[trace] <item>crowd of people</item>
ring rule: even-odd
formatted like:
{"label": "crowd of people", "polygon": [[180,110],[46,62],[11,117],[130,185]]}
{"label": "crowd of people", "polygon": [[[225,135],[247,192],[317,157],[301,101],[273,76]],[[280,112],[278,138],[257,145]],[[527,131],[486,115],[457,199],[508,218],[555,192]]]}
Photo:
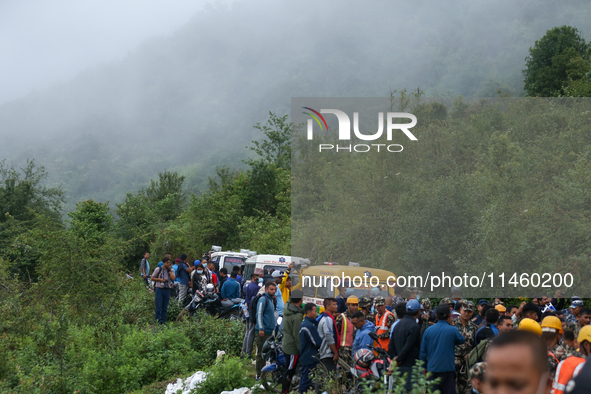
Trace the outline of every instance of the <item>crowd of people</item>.
{"label": "crowd of people", "polygon": [[[146,252],[140,263],[140,275],[149,290],[155,292],[155,317],[156,323],[165,324],[168,307],[171,298],[175,299],[184,307],[190,300],[190,296],[198,291],[203,293],[208,285],[213,285],[213,291],[220,295],[222,300],[235,299],[240,298],[244,295],[243,290],[245,282],[242,274],[243,267],[235,265],[230,273],[225,267],[218,269],[217,265],[211,260],[210,253],[205,253],[191,264],[186,253],[182,253],[173,261],[170,253],[165,253],[161,260],[152,272],[149,261],[150,253]],[[154,282],[154,290],[150,285],[150,281]]]}
{"label": "crowd of people", "polygon": [[[303,293],[299,290],[292,291],[284,308],[283,331],[283,351],[289,359],[289,368],[283,379],[283,392],[289,393],[294,372],[298,363],[302,372],[298,392],[304,393],[311,389],[318,390],[318,382],[313,379],[315,370],[324,373],[336,372],[340,365],[347,369],[369,348],[378,346],[387,349],[393,367],[406,377],[404,390],[412,390],[411,371],[419,359],[423,362],[430,379],[437,380],[432,389],[443,393],[566,393],[569,385],[573,390],[577,379],[584,379],[588,374],[583,372],[586,358],[591,352],[591,310],[583,307],[583,301],[578,297],[571,297],[567,308],[561,309],[568,300],[536,296],[531,303],[523,302],[519,305],[506,305],[502,298],[481,299],[476,303],[462,298],[459,288],[433,308],[429,299],[419,300],[417,289],[407,289],[408,295],[406,299],[399,297],[344,296],[344,291],[336,298],[325,298],[323,302],[324,311],[318,315],[317,306],[312,303],[303,304]],[[268,280],[260,290],[266,298],[256,308],[257,361],[256,368],[259,375],[264,364],[259,350],[270,335],[276,326],[273,302],[278,283]],[[252,349],[245,338],[242,356],[249,356]],[[369,332],[376,332],[377,341],[371,338]],[[591,387],[581,382],[578,387]],[[587,367],[591,378],[591,362]]]}
{"label": "crowd of people", "polygon": [[[554,297],[535,296],[531,302],[522,302],[518,305],[507,305],[502,298],[480,299],[476,303],[463,298],[460,289],[456,288],[435,307],[428,298],[420,299],[420,291],[415,288],[405,289],[406,297],[397,296],[348,295],[346,283],[341,287],[337,298],[325,298],[322,305],[324,310],[319,314],[317,304],[303,302],[303,291],[291,289],[291,265],[283,272],[278,270],[267,272],[257,268],[247,281],[240,266],[235,266],[230,274],[223,268],[218,270],[207,254],[189,265],[186,253],[173,261],[167,253],[151,275],[151,279],[155,284],[156,322],[164,323],[170,295],[185,303],[188,294],[212,284],[224,299],[244,298],[244,322],[246,326],[241,355],[244,359],[255,356],[257,380],[265,363],[262,354],[263,345],[277,330],[280,316],[283,335],[282,348],[290,364],[281,382],[283,392],[290,393],[292,380],[298,365],[301,374],[298,392],[303,393],[319,389],[316,371],[339,372],[345,377],[346,372],[367,349],[377,346],[386,349],[392,361],[391,370],[398,370],[405,378],[404,390],[412,390],[411,372],[418,360],[422,361],[430,379],[436,380],[432,390],[440,390],[441,394],[504,393],[568,393],[591,387],[585,380],[591,378],[591,363],[584,362],[591,353],[591,312],[579,297],[565,298],[563,293],[557,292]],[[147,252],[140,265],[140,274],[147,282],[150,274]],[[372,331],[377,335],[377,341],[371,338]]]}

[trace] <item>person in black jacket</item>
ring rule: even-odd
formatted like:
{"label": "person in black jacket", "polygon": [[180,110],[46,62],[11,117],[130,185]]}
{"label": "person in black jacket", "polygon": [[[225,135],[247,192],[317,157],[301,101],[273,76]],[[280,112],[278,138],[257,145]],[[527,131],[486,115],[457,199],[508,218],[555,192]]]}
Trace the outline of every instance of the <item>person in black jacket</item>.
{"label": "person in black jacket", "polygon": [[482,327],[476,332],[475,339],[475,346],[477,346],[482,340],[494,338],[498,333],[498,328],[496,327],[496,323],[499,318],[499,311],[495,309],[488,309],[485,315],[486,322],[486,326]]}
{"label": "person in black jacket", "polygon": [[416,321],[420,315],[420,304],[415,298],[406,304],[406,313],[396,326],[392,333],[389,344],[388,354],[396,364],[402,375],[406,372],[406,381],[404,387],[406,391],[412,390],[411,376],[413,367],[420,354],[421,338],[420,334],[421,328]]}
{"label": "person in black jacket", "polygon": [[301,324],[299,333],[300,337],[300,354],[301,376],[299,390],[300,394],[306,393],[313,383],[310,378],[310,374],[317,366],[319,362],[319,351],[322,341],[318,333],[316,320],[317,314],[316,305],[312,303],[307,303],[303,309],[305,317]]}

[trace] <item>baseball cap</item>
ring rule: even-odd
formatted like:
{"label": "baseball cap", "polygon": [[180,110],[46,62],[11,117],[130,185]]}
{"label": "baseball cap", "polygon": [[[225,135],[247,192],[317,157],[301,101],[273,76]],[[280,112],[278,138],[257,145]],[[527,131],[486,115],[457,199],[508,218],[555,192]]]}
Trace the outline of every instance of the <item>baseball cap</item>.
{"label": "baseball cap", "polygon": [[273,278],[277,278],[282,276],[282,273],[279,271],[277,270],[273,272],[272,275]]}
{"label": "baseball cap", "polygon": [[480,299],[478,302],[479,307],[480,306],[489,304],[487,303],[489,302],[485,299]]}
{"label": "baseball cap", "polygon": [[291,292],[290,299],[299,299],[303,298],[304,295],[302,290],[296,289]]}
{"label": "baseball cap", "polygon": [[420,304],[416,299],[411,299],[413,300],[408,301],[406,305],[406,310],[414,314],[415,313],[419,310],[421,305]]}
{"label": "baseball cap", "polygon": [[572,297],[571,298],[571,304],[570,308],[574,309],[580,306],[583,306],[583,302],[581,298],[579,297],[574,296]]}

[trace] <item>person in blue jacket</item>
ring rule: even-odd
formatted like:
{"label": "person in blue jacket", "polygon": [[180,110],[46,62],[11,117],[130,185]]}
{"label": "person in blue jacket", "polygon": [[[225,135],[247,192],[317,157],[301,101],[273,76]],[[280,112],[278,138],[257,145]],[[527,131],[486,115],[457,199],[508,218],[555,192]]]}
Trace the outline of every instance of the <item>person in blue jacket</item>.
{"label": "person in blue jacket", "polygon": [[258,299],[256,312],[255,335],[255,344],[257,349],[256,362],[255,368],[256,366],[257,377],[260,378],[262,368],[265,366],[265,361],[262,356],[262,348],[265,342],[272,334],[276,326],[275,309],[274,299],[277,288],[275,281],[268,281],[265,285],[265,291],[262,296]]}
{"label": "person in blue jacket", "polygon": [[375,325],[369,321],[365,319],[365,314],[361,311],[357,311],[352,315],[351,320],[352,323],[357,330],[355,336],[352,347],[352,356],[354,360],[356,351],[363,348],[368,348],[368,345],[373,346],[374,342],[369,335],[370,332],[375,332]]}
{"label": "person in blue jacket", "polygon": [[455,346],[465,343],[465,337],[461,335],[457,327],[450,324],[451,320],[451,312],[446,304],[437,306],[436,313],[438,322],[432,326],[428,327],[423,336],[420,349],[420,360],[425,361],[427,371],[431,373],[431,379],[441,378],[439,384],[433,386],[432,391],[440,390],[441,394],[456,393],[455,372]]}
{"label": "person in blue jacket", "polygon": [[310,372],[319,364],[319,351],[322,341],[318,332],[316,319],[317,315],[317,309],[315,303],[306,303],[304,309],[305,319],[300,325],[300,355],[299,362],[301,366],[301,376],[299,388],[299,393],[302,394],[308,391],[312,384],[310,377]]}
{"label": "person in blue jacket", "polygon": [[231,271],[230,278],[226,280],[222,286],[221,291],[222,299],[232,299],[240,297],[240,286],[236,279],[237,277],[237,271]]}

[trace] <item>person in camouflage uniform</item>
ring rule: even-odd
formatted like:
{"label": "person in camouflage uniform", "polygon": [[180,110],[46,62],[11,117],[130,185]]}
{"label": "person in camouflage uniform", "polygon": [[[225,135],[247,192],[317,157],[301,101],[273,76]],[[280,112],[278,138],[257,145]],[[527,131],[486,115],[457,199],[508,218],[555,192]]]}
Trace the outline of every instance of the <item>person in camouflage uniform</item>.
{"label": "person in camouflage uniform", "polygon": [[463,335],[466,340],[463,344],[455,346],[456,387],[456,392],[459,394],[469,394],[471,390],[471,386],[467,370],[466,358],[475,345],[475,336],[478,328],[470,319],[474,311],[474,303],[470,301],[462,300],[462,304],[459,317],[453,320],[453,325],[458,328],[459,332]]}
{"label": "person in camouflage uniform", "polygon": [[576,344],[574,330],[574,324],[567,324],[564,330],[562,338],[560,344],[564,349],[564,353],[562,354],[562,358],[558,356],[561,350],[555,351],[555,353],[561,362],[567,358],[576,354],[580,354],[578,350],[575,348]]}
{"label": "person in camouflage uniform", "polygon": [[556,345],[552,350],[552,351],[558,360],[559,362],[566,358],[566,346],[568,345],[562,345],[560,342],[556,344]]}
{"label": "person in camouflage uniform", "polygon": [[579,312],[583,306],[583,302],[581,298],[574,295],[571,299],[571,304],[569,308],[563,310],[564,318],[566,323],[572,323],[577,324],[578,322],[577,317],[578,319]]}
{"label": "person in camouflage uniform", "polygon": [[[358,311],[359,301],[356,296],[349,296],[346,303],[347,309],[344,313],[339,314],[336,318],[336,323],[339,334],[342,341],[343,339],[343,322],[346,317],[347,323],[351,325],[353,329],[353,339],[357,330],[351,321],[351,318],[354,313]],[[349,366],[353,365],[352,350],[351,346],[342,345],[339,348],[339,362],[341,360]]]}
{"label": "person in camouflage uniform", "polygon": [[[376,326],[376,331],[379,341],[380,345],[386,350],[388,350],[388,346],[390,335],[390,330],[393,324],[396,320],[394,313],[387,311],[385,307],[385,298],[381,296],[377,296],[374,301],[376,312],[373,322]],[[387,315],[385,318],[385,322],[382,322],[385,314]],[[385,323],[382,327],[381,323]]]}
{"label": "person in camouflage uniform", "polygon": [[555,316],[547,316],[541,321],[542,335],[542,339],[545,343],[547,347],[547,362],[548,372],[553,380],[559,363],[558,356],[554,352],[554,350],[558,344],[563,332],[562,327],[562,322]]}
{"label": "person in camouflage uniform", "polygon": [[586,356],[578,350],[574,348],[567,345],[565,345],[564,349],[564,353],[562,359],[559,358],[560,362],[567,358],[573,356],[575,357],[586,358]]}
{"label": "person in camouflage uniform", "polygon": [[435,314],[432,308],[432,304],[429,298],[424,298],[426,299],[421,300],[421,304],[424,308],[421,315],[421,334],[430,326],[435,324],[437,321]]}
{"label": "person in camouflage uniform", "polygon": [[404,292],[405,297],[405,301],[407,302],[412,299],[417,299],[417,298],[420,293],[419,289],[416,287],[407,287]]}
{"label": "person in camouflage uniform", "polygon": [[375,321],[374,314],[370,312],[373,304],[373,300],[368,296],[362,296],[359,300],[359,307],[364,314],[366,319],[374,324],[375,324]]}
{"label": "person in camouflage uniform", "polygon": [[577,319],[577,323],[575,326],[574,334],[575,332],[575,337],[578,337],[579,331],[580,333],[581,328],[591,323],[591,310],[587,308],[581,308],[578,314]]}
{"label": "person in camouflage uniform", "polygon": [[472,389],[468,392],[476,394],[482,392],[484,388],[484,384],[486,377],[486,368],[487,366],[486,362],[480,362],[473,365],[470,369],[468,373]]}

